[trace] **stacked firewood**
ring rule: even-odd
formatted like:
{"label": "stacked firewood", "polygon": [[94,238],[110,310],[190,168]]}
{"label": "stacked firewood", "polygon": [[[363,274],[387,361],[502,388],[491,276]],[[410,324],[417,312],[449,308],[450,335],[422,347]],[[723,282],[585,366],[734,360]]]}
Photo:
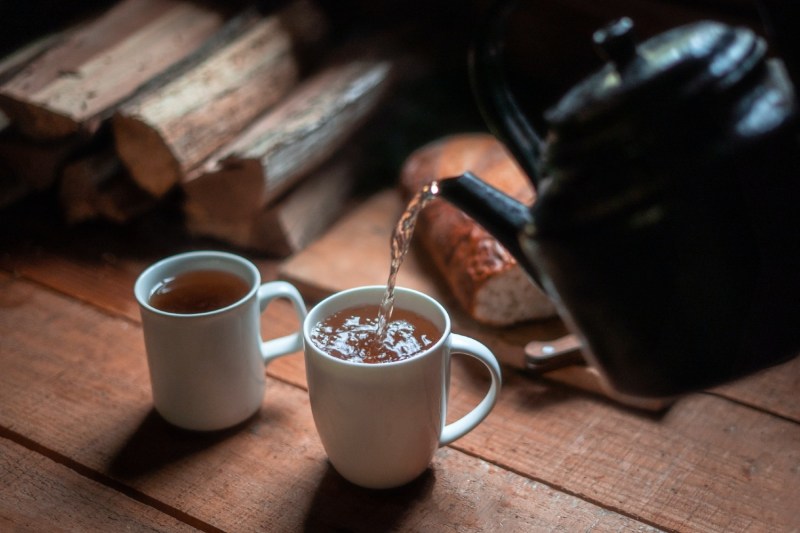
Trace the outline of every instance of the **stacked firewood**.
{"label": "stacked firewood", "polygon": [[303,247],[339,215],[354,185],[356,157],[348,147],[354,134],[374,115],[395,80],[397,59],[377,42],[343,45],[341,50],[332,50],[329,23],[312,0],[295,0],[268,10],[254,6],[234,10],[211,3],[183,0],[120,0],[108,9],[70,27],[29,44],[0,61],[0,209],[34,191],[56,188],[65,219],[73,223],[101,217],[122,224],[156,207],[177,190],[189,232],[212,237],[243,247],[283,257]]}

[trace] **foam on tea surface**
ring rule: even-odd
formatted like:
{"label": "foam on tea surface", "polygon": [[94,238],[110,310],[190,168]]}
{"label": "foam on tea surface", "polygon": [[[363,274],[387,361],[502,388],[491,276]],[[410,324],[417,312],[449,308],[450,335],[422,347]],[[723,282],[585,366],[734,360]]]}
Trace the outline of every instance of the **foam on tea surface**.
{"label": "foam on tea surface", "polygon": [[368,363],[380,363],[398,361],[410,358],[424,351],[441,337],[441,333],[431,321],[416,313],[400,308],[394,310],[392,318],[386,325],[385,333],[382,337],[378,336],[377,327],[378,305],[364,305],[343,310],[329,316],[315,325],[310,334],[311,340],[318,348],[335,357],[348,361]]}

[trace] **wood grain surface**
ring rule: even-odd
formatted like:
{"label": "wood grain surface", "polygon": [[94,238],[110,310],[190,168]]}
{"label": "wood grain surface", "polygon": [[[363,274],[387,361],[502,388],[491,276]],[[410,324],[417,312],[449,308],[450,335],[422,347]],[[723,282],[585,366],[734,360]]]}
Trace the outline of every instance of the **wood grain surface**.
{"label": "wood grain surface", "polygon": [[[259,413],[236,429],[210,434],[184,432],[170,427],[153,410],[138,311],[132,296],[132,283],[145,266],[164,255],[210,245],[146,225],[123,232],[100,225],[66,231],[54,227],[34,204],[0,215],[14,230],[0,232],[0,525],[6,530],[101,529],[236,531],[428,531],[449,529],[461,531],[794,531],[800,528],[800,420],[797,415],[798,360],[717,390],[688,395],[660,414],[631,409],[597,395],[532,377],[505,366],[504,385],[497,407],[475,431],[437,452],[430,469],[414,483],[392,491],[367,491],[348,484],[330,467],[315,431],[307,397],[303,359],[298,352],[268,366],[268,387]],[[448,418],[471,409],[488,387],[487,376],[464,358],[454,359]],[[265,337],[281,335],[297,327],[287,302],[274,302],[261,318]],[[265,280],[278,278],[282,264],[252,256]],[[352,256],[354,270],[361,261]]]}

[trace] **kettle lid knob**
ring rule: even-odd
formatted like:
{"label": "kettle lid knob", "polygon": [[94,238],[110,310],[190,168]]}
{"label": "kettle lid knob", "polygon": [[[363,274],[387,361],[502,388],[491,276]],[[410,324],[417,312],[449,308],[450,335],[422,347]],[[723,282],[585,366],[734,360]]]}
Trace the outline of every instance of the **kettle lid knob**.
{"label": "kettle lid knob", "polygon": [[747,107],[737,103],[761,85],[765,70],[766,43],[749,29],[732,27],[711,21],[702,21],[673,29],[638,44],[634,42],[632,21],[622,18],[595,32],[593,38],[598,51],[607,60],[603,67],[567,92],[558,103],[544,113],[550,131],[548,147],[544,159],[548,172],[552,173],[554,168],[593,165],[611,149],[624,146],[632,157],[650,157],[663,151],[665,157],[674,158],[673,142],[680,137],[688,141],[681,146],[692,150],[705,144],[690,139],[695,133],[703,138],[724,134],[716,130],[721,123],[736,123],[735,117],[722,121],[719,117],[747,112]]}
{"label": "kettle lid knob", "polygon": [[598,50],[598,54],[606,60],[611,62],[619,73],[636,58],[637,54],[636,46],[633,29],[634,25],[631,19],[627,17],[623,17],[594,32],[593,36],[593,40]]}
{"label": "kettle lid knob", "polygon": [[631,106],[645,112],[652,108],[649,103],[657,103],[665,96],[669,96],[669,101],[691,103],[726,93],[763,66],[766,49],[765,42],[748,29],[731,27],[715,22],[703,21],[673,29],[636,46],[633,36],[633,22],[623,18],[596,32],[593,37],[599,52],[610,60],[603,68],[574,87],[553,107],[546,112],[546,118],[552,127],[559,129],[575,125],[585,130],[586,122],[610,123],[627,113],[626,109]]}

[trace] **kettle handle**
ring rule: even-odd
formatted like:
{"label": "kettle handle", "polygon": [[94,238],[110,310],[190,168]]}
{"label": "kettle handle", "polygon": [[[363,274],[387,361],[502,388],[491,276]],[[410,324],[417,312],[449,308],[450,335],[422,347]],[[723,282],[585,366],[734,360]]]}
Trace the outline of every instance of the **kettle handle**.
{"label": "kettle handle", "polygon": [[502,66],[503,38],[508,18],[516,5],[515,1],[508,2],[501,0],[492,7],[487,17],[485,27],[479,28],[469,52],[469,72],[473,93],[482,116],[491,131],[507,148],[530,179],[535,189],[539,187],[540,176],[539,163],[542,150],[542,141],[522,112],[508,85]]}

